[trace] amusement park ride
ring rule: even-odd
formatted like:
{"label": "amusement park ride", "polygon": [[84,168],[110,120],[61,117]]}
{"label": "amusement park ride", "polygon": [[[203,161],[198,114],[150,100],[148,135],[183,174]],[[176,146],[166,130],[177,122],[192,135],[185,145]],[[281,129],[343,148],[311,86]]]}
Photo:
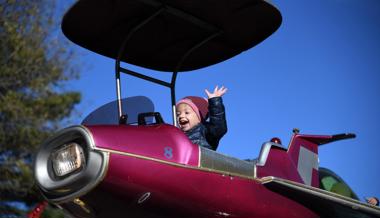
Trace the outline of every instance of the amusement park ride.
{"label": "amusement park ride", "polygon": [[[135,217],[217,218],[224,217],[244,218],[267,217],[380,217],[380,208],[359,201],[354,193],[341,178],[329,170],[318,166],[318,146],[342,139],[354,138],[355,134],[323,135],[304,135],[295,129],[288,147],[284,147],[278,139],[263,143],[258,159],[247,161],[232,157],[192,144],[183,132],[176,127],[175,110],[175,85],[177,76],[180,72],[194,70],[219,63],[253,47],[267,38],[278,29],[282,21],[281,13],[273,6],[264,0],[191,0],[78,0],[63,17],[62,32],[73,42],[92,51],[116,60],[115,68],[117,100],[94,111],[79,125],[66,128],[58,132],[43,143],[36,157],[35,166],[35,179],[43,195],[49,203],[63,209],[67,217],[89,218],[98,217]],[[173,114],[173,124],[165,123],[148,98],[140,96],[121,99],[120,73],[125,73],[170,88]],[[172,72],[172,80],[168,82],[147,76],[121,67],[121,61],[157,71]]]}

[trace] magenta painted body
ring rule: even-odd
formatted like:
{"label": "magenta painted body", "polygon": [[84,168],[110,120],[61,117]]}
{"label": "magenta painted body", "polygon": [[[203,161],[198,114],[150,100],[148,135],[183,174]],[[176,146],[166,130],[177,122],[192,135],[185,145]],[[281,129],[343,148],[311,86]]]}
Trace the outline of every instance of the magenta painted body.
{"label": "magenta painted body", "polygon": [[[143,217],[150,214],[143,214],[148,211],[159,216],[172,217],[243,217],[247,218],[262,217],[318,217],[315,213],[306,207],[290,199],[269,190],[259,181],[260,177],[273,176],[297,182],[304,183],[298,171],[298,152],[301,146],[312,152],[317,152],[315,143],[295,134],[288,150],[275,148],[270,149],[265,165],[257,167],[257,178],[246,177],[202,168],[200,161],[201,152],[198,146],[191,143],[185,135],[174,126],[164,124],[162,125],[140,126],[86,126],[92,135],[97,149],[110,152],[108,171],[99,187],[103,192],[117,197],[123,205],[133,205],[136,217]],[[311,176],[312,186],[318,187],[318,172],[312,171]]]}
{"label": "magenta painted body", "polygon": [[126,157],[122,155],[112,154],[110,160],[108,173],[102,184],[103,188],[110,193],[116,193],[126,200],[125,204],[137,204],[136,200],[143,196],[147,192],[151,193],[150,198],[141,204],[147,204],[144,209],[148,210],[166,212],[166,216],[177,217],[253,217],[317,217],[313,212],[289,199],[268,190],[263,185],[258,183],[253,180],[229,176],[211,172],[202,171],[194,169],[177,167],[148,160],[144,160],[133,157]]}
{"label": "magenta painted body", "polygon": [[257,175],[259,178],[269,176],[273,176],[281,178],[287,179],[301,183],[303,183],[302,179],[297,172],[297,167],[290,157],[286,151],[278,149],[271,149],[270,154],[269,152],[267,163],[263,166],[258,166],[257,169]]}
{"label": "magenta painted body", "polygon": [[[273,176],[286,179],[300,183],[304,183],[304,180],[300,176],[298,169],[299,164],[304,164],[299,162],[300,154],[300,148],[301,146],[318,156],[318,150],[316,144],[317,141],[329,139],[332,136],[295,135],[290,143],[288,151],[286,151],[279,149],[271,149],[271,150],[268,156],[268,159],[265,165],[261,167],[259,165],[257,168],[257,175],[260,179],[260,177]],[[311,186],[315,187],[319,187],[318,173],[317,169],[311,169]]]}
{"label": "magenta painted body", "polygon": [[199,166],[199,147],[192,144],[184,134],[177,128],[170,125],[165,124],[161,125],[142,126],[124,125],[113,125],[91,126],[86,126],[92,133],[95,143],[98,148],[110,149],[116,151],[125,152],[171,162],[193,166]]}

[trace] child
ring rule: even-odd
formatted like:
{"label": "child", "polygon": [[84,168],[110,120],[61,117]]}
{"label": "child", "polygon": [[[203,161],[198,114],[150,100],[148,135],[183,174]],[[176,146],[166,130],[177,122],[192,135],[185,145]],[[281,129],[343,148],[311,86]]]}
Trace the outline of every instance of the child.
{"label": "child", "polygon": [[[193,96],[186,97],[177,102],[176,106],[177,116],[177,121],[181,130],[185,133],[194,144],[214,150],[216,150],[220,140],[227,131],[227,127],[223,102],[221,97],[226,93],[227,89],[223,85],[220,89],[216,86],[213,93],[211,93],[206,89],[205,91],[208,97],[208,101],[204,98]],[[209,122],[207,120],[209,114]]]}

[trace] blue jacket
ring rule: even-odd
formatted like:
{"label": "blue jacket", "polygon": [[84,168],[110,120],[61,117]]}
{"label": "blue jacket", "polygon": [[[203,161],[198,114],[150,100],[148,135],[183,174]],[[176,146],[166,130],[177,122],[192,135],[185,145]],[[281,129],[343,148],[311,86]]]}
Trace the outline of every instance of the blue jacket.
{"label": "blue jacket", "polygon": [[227,126],[225,114],[225,110],[222,99],[221,97],[216,97],[208,99],[209,105],[208,104],[209,115],[209,120],[201,123],[197,125],[191,129],[185,132],[185,133],[192,142],[193,143],[198,145],[212,150],[216,150],[219,144],[220,140],[227,131]]}

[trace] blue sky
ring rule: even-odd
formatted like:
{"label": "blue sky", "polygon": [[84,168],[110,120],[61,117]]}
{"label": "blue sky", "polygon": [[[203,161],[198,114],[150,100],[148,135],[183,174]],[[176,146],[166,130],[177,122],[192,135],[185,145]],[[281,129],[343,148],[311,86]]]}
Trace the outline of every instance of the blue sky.
{"label": "blue sky", "polygon": [[[321,146],[319,152],[320,166],[326,167],[334,171],[348,183],[362,200],[366,196],[380,196],[380,161],[378,157],[380,150],[379,136],[380,114],[380,0],[331,0],[327,1],[313,0],[308,1],[293,0],[289,1],[272,1],[281,12],[283,17],[283,23],[277,32],[256,47],[222,63],[199,70],[180,74],[177,80],[177,99],[189,95],[204,95],[204,88],[212,89],[216,85],[225,85],[229,89],[224,98],[227,116],[228,132],[221,141],[218,151],[238,158],[254,158],[258,156],[262,143],[275,136],[281,138],[284,145],[288,145],[293,128],[299,128],[303,134],[321,134],[326,135],[342,133],[357,133],[357,138],[333,143]],[[70,83],[68,88],[80,91],[84,97],[77,109],[82,113],[73,118],[78,123],[89,113],[99,106],[115,99],[114,61],[110,59],[72,45],[80,54],[80,61],[84,64],[80,80]],[[122,76],[123,97],[139,95],[146,95],[154,101],[157,111],[161,112],[167,122],[171,122],[170,91],[166,88],[127,76]],[[168,73],[147,72],[163,79],[171,79]]]}

